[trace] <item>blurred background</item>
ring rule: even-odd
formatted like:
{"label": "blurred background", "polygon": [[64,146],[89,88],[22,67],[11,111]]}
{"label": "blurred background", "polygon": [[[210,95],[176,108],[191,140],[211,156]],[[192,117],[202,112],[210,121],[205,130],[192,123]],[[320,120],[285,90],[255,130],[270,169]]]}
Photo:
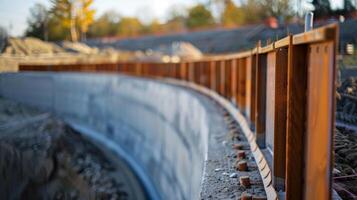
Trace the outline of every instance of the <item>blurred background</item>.
{"label": "blurred background", "polygon": [[[157,0],[147,1],[109,0],[103,1],[93,0],[0,0],[0,66],[2,71],[9,70],[16,70],[18,63],[61,63],[98,62],[105,61],[113,62],[130,60],[166,62],[178,62],[184,59],[199,59],[203,56],[241,51],[255,46],[260,39],[263,45],[272,41],[283,38],[290,33],[295,34],[303,31],[304,15],[308,12],[314,12],[314,23],[315,27],[335,22],[340,23],[340,68],[351,69],[356,65],[357,61],[354,51],[354,47],[356,43],[357,23],[356,0],[216,0]],[[349,74],[354,73],[352,69]]]}

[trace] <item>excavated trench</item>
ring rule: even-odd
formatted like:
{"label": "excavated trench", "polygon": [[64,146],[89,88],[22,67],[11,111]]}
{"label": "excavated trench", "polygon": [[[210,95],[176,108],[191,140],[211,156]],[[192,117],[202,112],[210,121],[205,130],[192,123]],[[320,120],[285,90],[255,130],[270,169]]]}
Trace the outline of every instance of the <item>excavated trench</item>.
{"label": "excavated trench", "polygon": [[[210,99],[191,90],[157,81],[114,75],[79,74],[73,73],[18,73],[0,75],[0,96],[7,99],[0,99],[0,128],[2,132],[0,140],[1,153],[0,158],[6,161],[0,168],[10,182],[1,182],[2,194],[12,198],[21,197],[27,199],[179,199],[238,199],[244,191],[260,198],[266,196],[258,168],[247,141],[236,121],[220,106]],[[249,168],[245,171],[236,171],[237,153],[231,146],[237,144],[241,145],[241,150],[246,152],[245,162]],[[245,187],[238,182],[241,176],[250,176],[251,184]]]}

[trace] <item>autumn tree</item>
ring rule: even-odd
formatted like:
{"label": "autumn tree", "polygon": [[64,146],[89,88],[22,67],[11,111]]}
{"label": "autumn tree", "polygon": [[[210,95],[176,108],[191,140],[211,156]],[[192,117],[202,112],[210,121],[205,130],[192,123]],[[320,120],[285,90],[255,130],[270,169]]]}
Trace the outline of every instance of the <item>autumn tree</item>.
{"label": "autumn tree", "polygon": [[237,7],[232,0],[225,0],[224,3],[224,7],[223,11],[221,15],[221,24],[226,27],[231,27],[238,26],[243,24],[245,19],[244,20],[244,15],[243,11],[241,7]]}
{"label": "autumn tree", "polygon": [[52,6],[51,12],[61,23],[64,27],[70,29],[71,38],[74,42],[78,41],[78,34],[83,36],[88,30],[89,25],[93,22],[94,18],[95,10],[91,9],[90,7],[94,0],[51,0]]}
{"label": "autumn tree", "polygon": [[76,22],[78,24],[81,35],[82,40],[85,40],[86,38],[86,34],[88,31],[88,29],[89,25],[93,23],[94,19],[95,10],[91,9],[90,5],[91,6],[93,2],[93,0],[79,0],[79,7],[76,16],[77,17]]}
{"label": "autumn tree", "polygon": [[186,20],[186,24],[189,29],[193,29],[207,27],[214,25],[214,19],[211,12],[205,6],[201,4],[199,4],[193,7],[188,10],[188,15]]}
{"label": "autumn tree", "polygon": [[274,17],[278,19],[282,19],[287,20],[293,16],[293,10],[291,4],[292,1],[288,0],[260,0],[260,4],[265,15],[265,17]]}
{"label": "autumn tree", "polygon": [[109,11],[107,12],[106,12],[97,19],[91,24],[89,28],[88,35],[90,37],[98,37],[111,36],[115,36],[117,33],[117,29],[118,23],[120,19],[120,15],[117,12],[113,11]]}
{"label": "autumn tree", "polygon": [[260,0],[247,0],[241,7],[241,11],[243,12],[244,24],[250,24],[259,23],[263,21],[266,16],[264,11],[259,1]]}
{"label": "autumn tree", "polygon": [[117,35],[127,37],[139,35],[142,30],[143,30],[143,26],[139,19],[135,17],[124,17],[119,21],[118,26]]}

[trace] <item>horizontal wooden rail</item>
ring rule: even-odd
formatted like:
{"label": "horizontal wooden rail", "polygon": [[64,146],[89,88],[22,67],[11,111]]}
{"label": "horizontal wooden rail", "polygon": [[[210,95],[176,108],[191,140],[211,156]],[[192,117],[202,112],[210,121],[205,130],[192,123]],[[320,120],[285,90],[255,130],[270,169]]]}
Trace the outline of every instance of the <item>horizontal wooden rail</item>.
{"label": "horizontal wooden rail", "polygon": [[332,142],[334,130],[336,50],[338,29],[337,25],[330,25],[304,33],[287,37],[263,47],[258,44],[256,48],[240,53],[210,56],[198,61],[186,61],[179,63],[142,63],[138,62],[60,65],[20,65],[20,71],[72,71],[95,72],[118,72],[137,76],[150,77],[165,77],[179,79],[199,84],[217,92],[237,106],[251,126],[257,143],[261,149],[267,149],[272,155],[273,159],[269,166],[272,171],[272,183],[277,191],[285,191],[285,198],[289,200],[312,199],[331,199],[331,176],[333,156],[332,151]]}

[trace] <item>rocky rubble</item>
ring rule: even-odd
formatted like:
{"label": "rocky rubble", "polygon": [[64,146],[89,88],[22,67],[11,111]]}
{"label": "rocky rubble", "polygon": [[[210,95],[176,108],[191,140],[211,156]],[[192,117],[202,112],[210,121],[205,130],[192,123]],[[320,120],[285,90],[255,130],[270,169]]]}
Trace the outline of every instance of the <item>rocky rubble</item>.
{"label": "rocky rubble", "polygon": [[[105,153],[89,140],[69,127],[59,120],[49,115],[44,115],[34,109],[27,108],[11,102],[6,101],[0,98],[0,180],[0,199],[139,199],[145,199],[141,188],[135,190],[128,187],[127,183],[132,181],[125,179],[125,174],[117,164]],[[45,117],[40,118],[36,118],[36,114]]]}
{"label": "rocky rubble", "polygon": [[357,170],[357,134],[350,130],[343,128],[337,128],[335,132],[335,142],[334,146],[335,152],[335,166],[334,175],[337,176],[344,176],[349,175],[356,174]]}

